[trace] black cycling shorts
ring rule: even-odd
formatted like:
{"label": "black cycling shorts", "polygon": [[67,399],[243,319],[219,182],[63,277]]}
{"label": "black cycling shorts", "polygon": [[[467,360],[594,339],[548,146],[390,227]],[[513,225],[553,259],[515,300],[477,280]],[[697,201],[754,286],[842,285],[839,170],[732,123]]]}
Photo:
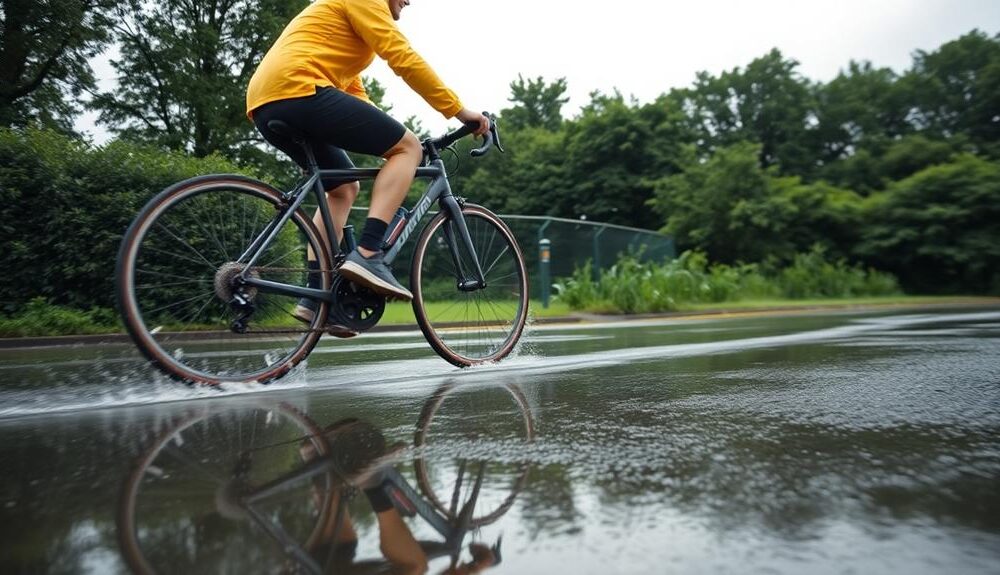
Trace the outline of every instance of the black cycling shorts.
{"label": "black cycling shorts", "polygon": [[[288,155],[303,169],[307,168],[306,156],[299,144],[290,138],[274,132],[266,126],[269,121],[280,120],[305,136],[311,147],[320,169],[347,169],[355,167],[345,151],[381,157],[401,140],[407,129],[403,125],[376,107],[362,100],[331,87],[317,87],[315,95],[276,101],[264,104],[252,112],[253,121],[258,130],[267,141]],[[341,180],[323,178],[324,188],[328,190],[345,182]]]}

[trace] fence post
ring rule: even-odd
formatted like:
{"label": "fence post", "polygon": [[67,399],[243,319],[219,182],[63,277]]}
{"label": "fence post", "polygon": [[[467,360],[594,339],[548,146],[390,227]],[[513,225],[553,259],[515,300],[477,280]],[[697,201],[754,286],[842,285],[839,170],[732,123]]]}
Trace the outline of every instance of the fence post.
{"label": "fence post", "polygon": [[599,239],[602,233],[608,228],[602,226],[596,230],[593,236],[593,269],[592,273],[594,283],[598,282],[600,277],[600,262]]}
{"label": "fence post", "polygon": [[542,238],[539,242],[539,261],[542,301],[543,308],[549,307],[551,285],[550,274],[550,240]]}
{"label": "fence post", "polygon": [[[551,283],[550,276],[550,240],[546,239],[544,235],[547,228],[553,221],[547,218],[538,231],[539,259],[539,273],[540,289],[543,300],[543,308],[548,308],[550,296]],[[544,252],[543,249],[543,241],[544,243]]]}

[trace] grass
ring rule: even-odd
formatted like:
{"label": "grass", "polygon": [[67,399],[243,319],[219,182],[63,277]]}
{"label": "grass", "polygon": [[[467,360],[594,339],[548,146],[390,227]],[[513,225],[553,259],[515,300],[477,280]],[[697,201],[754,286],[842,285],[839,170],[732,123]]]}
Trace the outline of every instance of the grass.
{"label": "grass", "polygon": [[[121,333],[122,327],[111,323],[114,319],[110,310],[84,312],[35,303],[28,312],[17,318],[0,318],[0,337],[21,337]],[[682,304],[677,311],[709,312],[722,310],[747,311],[781,308],[838,307],[844,306],[950,304],[994,302],[1000,304],[1000,298],[991,298],[971,296],[920,296],[893,295],[861,297],[798,299],[750,299],[715,303],[707,302]],[[387,305],[385,313],[378,325],[417,325],[410,304],[394,302]],[[533,319],[570,316],[574,311],[564,302],[553,301],[548,308],[543,308],[540,301],[529,302],[529,315]],[[463,321],[464,309],[454,305],[447,315],[440,317],[437,321]],[[581,311],[594,314],[620,314],[615,308],[595,306]],[[429,312],[434,316],[440,315],[450,305],[446,302],[431,304]],[[294,325],[282,321],[266,326]],[[217,329],[217,326],[205,326],[205,329]]]}
{"label": "grass", "polygon": [[843,298],[787,299],[751,299],[739,301],[730,301],[718,303],[693,303],[680,306],[680,311],[746,310],[762,310],[778,308],[799,307],[834,306],[931,304],[948,304],[975,303],[984,301],[984,297],[966,296],[923,296],[891,295],[887,296],[853,297]]}
{"label": "grass", "polygon": [[[410,303],[393,302],[388,304],[379,325],[416,325],[416,320]],[[465,306],[454,306],[449,302],[433,302],[428,305],[427,313],[438,322],[464,321],[465,317]],[[540,301],[529,301],[529,316],[533,318],[558,317],[570,315],[571,311],[567,304],[559,302],[550,302],[549,308],[543,308]]]}

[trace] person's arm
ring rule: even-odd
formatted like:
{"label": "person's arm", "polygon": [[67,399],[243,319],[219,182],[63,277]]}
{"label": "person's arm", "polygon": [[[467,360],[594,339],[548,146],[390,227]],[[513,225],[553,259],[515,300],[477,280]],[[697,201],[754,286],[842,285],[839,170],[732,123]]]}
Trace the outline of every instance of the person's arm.
{"label": "person's arm", "polygon": [[377,55],[385,60],[392,70],[399,76],[432,107],[448,118],[456,117],[464,107],[456,94],[445,86],[443,82],[422,57],[413,50],[408,41],[397,27],[385,0],[354,0],[347,5],[346,12],[352,28]]}

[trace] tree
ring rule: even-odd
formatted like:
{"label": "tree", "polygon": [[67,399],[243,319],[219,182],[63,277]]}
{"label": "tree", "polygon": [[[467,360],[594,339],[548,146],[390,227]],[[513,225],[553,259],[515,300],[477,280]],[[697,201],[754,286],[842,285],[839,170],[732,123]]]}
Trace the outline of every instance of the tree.
{"label": "tree", "polygon": [[760,164],[764,167],[777,165],[783,173],[806,174],[814,168],[814,155],[808,146],[807,127],[812,118],[813,107],[809,83],[797,73],[798,62],[784,58],[780,51],[774,49],[765,56],[755,59],[744,69],[736,68],[717,77],[704,72],[698,73],[694,88],[676,91],[672,96],[689,117],[691,128],[698,133],[702,153],[707,156],[717,149],[743,141],[759,142],[760,146]]}
{"label": "tree", "polygon": [[909,91],[914,106],[911,119],[915,126],[932,137],[946,138],[967,134],[980,150],[998,152],[994,147],[1000,139],[1000,34],[991,38],[977,29],[929,53],[920,51],[915,54],[913,69],[904,76],[903,82]]}
{"label": "tree", "polygon": [[35,123],[69,132],[72,128],[73,116],[81,110],[76,101],[82,93],[94,89],[94,78],[88,61],[102,50],[108,39],[106,11],[111,2],[107,0],[0,0],[0,127],[22,126]]}
{"label": "tree", "polygon": [[759,164],[761,146],[746,143],[719,149],[707,162],[701,163],[694,159],[683,173],[661,179],[655,183],[655,198],[651,203],[655,210],[666,217],[665,232],[674,235],[680,249],[696,248],[705,251],[712,261],[727,263],[760,261],[769,255],[787,255],[795,250],[789,239],[782,235],[794,209],[790,202],[774,201],[773,184]]}
{"label": "tree", "polygon": [[950,162],[930,167],[892,185],[884,192],[869,199],[864,238],[856,250],[881,268],[895,272],[906,287],[923,291],[962,293],[1000,291],[1000,211],[1000,165],[969,154],[962,154]]}
{"label": "tree", "polygon": [[592,220],[651,229],[657,228],[661,222],[645,205],[653,194],[652,180],[677,171],[677,162],[680,148],[688,139],[678,120],[677,111],[669,107],[664,99],[645,106],[626,103],[621,94],[607,95],[595,92],[577,119],[566,126],[565,162],[566,179],[565,192],[553,201],[554,214],[572,217],[585,216]]}
{"label": "tree", "polygon": [[168,148],[188,151],[199,157],[214,153],[233,154],[255,142],[255,130],[245,116],[245,88],[259,61],[288,21],[307,4],[305,0],[164,0],[155,4],[137,0],[126,0],[119,5],[114,31],[122,56],[111,63],[117,72],[118,87],[112,92],[100,94],[93,106],[101,111],[100,121],[122,136],[155,143]]}
{"label": "tree", "polygon": [[907,121],[910,106],[907,97],[897,84],[897,75],[889,68],[874,68],[870,62],[860,62],[850,61],[848,68],[827,84],[814,85],[814,93],[817,123],[813,135],[816,143],[814,148],[821,164],[826,165],[851,156],[862,149],[877,150],[881,143],[909,132],[911,128]]}
{"label": "tree", "polygon": [[533,127],[554,131],[559,129],[563,120],[561,112],[562,106],[570,100],[565,95],[567,86],[565,78],[560,78],[551,83],[546,83],[542,77],[526,81],[519,75],[516,81],[511,82],[511,95],[509,99],[515,106],[501,111],[504,127],[515,130]]}
{"label": "tree", "polygon": [[747,143],[740,143],[720,150],[706,162],[699,162],[692,150],[685,172],[657,180],[655,184],[655,197],[649,204],[667,219],[664,231],[674,235],[680,249],[698,249],[706,252],[712,260],[725,263],[758,262],[770,259],[788,261],[797,253],[819,244],[835,255],[846,255],[855,243],[861,219],[861,198],[853,192],[837,188],[823,182],[813,184],[805,183],[798,177],[780,176],[775,168],[762,169],[758,162],[760,146]]}

